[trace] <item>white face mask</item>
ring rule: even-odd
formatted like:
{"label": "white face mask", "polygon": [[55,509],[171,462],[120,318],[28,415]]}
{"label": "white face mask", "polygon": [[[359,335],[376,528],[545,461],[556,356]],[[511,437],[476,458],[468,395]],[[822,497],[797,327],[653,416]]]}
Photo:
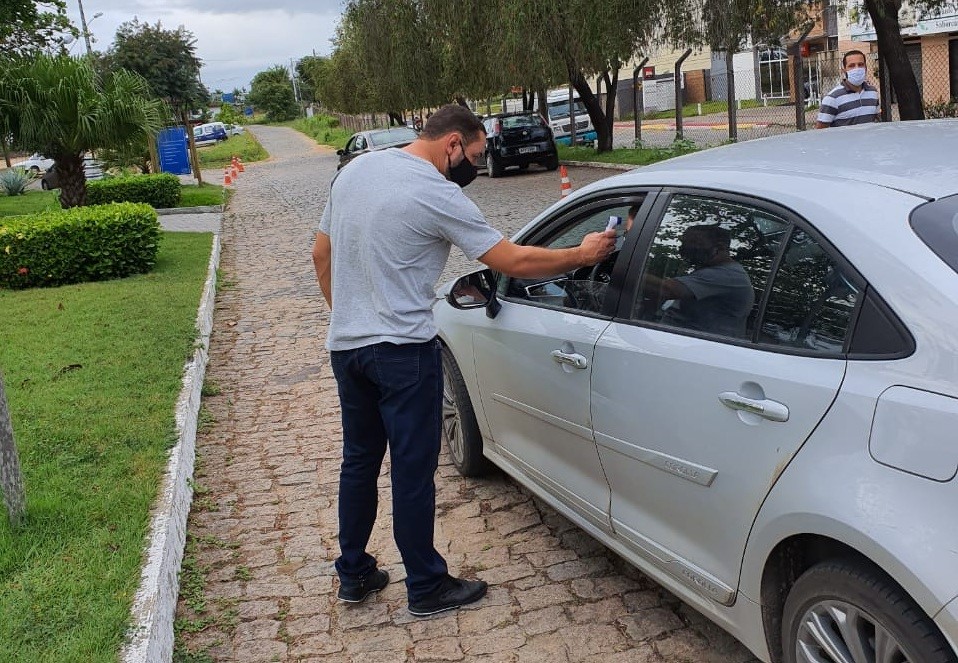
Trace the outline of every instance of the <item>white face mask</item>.
{"label": "white face mask", "polygon": [[866,69],[862,68],[858,68],[847,71],[847,78],[850,83],[855,86],[861,86],[866,78]]}

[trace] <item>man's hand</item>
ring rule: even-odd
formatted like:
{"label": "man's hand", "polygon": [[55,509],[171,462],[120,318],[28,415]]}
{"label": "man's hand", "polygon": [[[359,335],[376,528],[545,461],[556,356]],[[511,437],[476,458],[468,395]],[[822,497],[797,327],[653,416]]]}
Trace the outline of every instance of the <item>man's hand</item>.
{"label": "man's hand", "polygon": [[615,246],[616,234],[615,230],[608,230],[601,232],[593,232],[585,236],[579,247],[580,254],[580,258],[584,266],[591,266],[599,263],[606,259],[614,250]]}

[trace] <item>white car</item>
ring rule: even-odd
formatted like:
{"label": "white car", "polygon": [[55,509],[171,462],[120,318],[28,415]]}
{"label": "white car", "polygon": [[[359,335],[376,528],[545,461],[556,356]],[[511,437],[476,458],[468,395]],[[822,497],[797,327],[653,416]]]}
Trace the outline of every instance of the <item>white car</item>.
{"label": "white car", "polygon": [[480,271],[443,287],[434,310],[444,348],[444,437],[459,471],[477,476],[494,463],[574,522],[738,638],[762,661],[854,663],[956,661],[958,651],[958,275],[958,119],[859,126],[793,134],[717,148],[621,174],[587,186],[547,210],[516,235],[515,242],[550,247],[576,246],[587,232],[605,230],[611,216],[635,219],[608,262],[547,278],[520,279]]}
{"label": "white car", "polygon": [[230,124],[225,124],[226,133],[230,136],[239,135],[243,134],[245,131],[244,127],[240,125]]}
{"label": "white car", "polygon": [[54,160],[46,157],[37,153],[33,153],[28,158],[12,164],[12,167],[32,171],[35,175],[48,170],[54,165]]}

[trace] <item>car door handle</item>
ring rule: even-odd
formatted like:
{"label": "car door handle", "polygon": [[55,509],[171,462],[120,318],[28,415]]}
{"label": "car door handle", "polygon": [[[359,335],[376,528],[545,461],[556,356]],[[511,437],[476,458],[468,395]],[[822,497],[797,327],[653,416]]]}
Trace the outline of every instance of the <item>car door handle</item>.
{"label": "car door handle", "polygon": [[734,391],[722,392],[718,397],[721,403],[729,408],[752,413],[771,421],[784,422],[789,419],[789,410],[784,404],[770,399],[759,400],[746,397]]}
{"label": "car door handle", "polygon": [[551,355],[556,362],[562,364],[567,364],[578,369],[584,369],[587,367],[588,363],[587,359],[579,353],[567,353],[557,349],[551,352]]}

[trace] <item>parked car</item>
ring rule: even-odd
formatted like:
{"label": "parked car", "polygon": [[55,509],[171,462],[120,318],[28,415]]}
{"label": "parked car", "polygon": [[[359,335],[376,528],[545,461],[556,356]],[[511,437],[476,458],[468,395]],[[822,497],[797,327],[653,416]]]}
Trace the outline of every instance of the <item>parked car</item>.
{"label": "parked car", "polygon": [[[85,177],[89,181],[103,178],[104,174],[102,164],[97,161],[91,156],[85,156],[83,160],[83,165]],[[41,178],[40,185],[43,190],[48,190],[60,188],[60,177],[57,169],[54,165]]]}
{"label": "parked car", "polygon": [[418,139],[418,133],[413,129],[404,126],[384,129],[362,131],[351,136],[343,149],[337,150],[340,160],[337,169],[341,168],[353,159],[362,154],[373,151],[394,147],[403,147]]}
{"label": "parked car", "polygon": [[239,135],[243,134],[245,131],[244,127],[240,125],[230,124],[225,124],[224,126],[228,136]]}
{"label": "parked car", "polygon": [[445,365],[443,437],[455,466],[466,476],[481,475],[492,462],[596,538],[738,638],[762,661],[806,662],[955,661],[958,654],[958,479],[958,159],[958,119],[873,125],[794,134],[716,148],[631,171],[589,185],[547,209],[514,237],[517,244],[564,248],[622,218],[620,248],[604,263],[545,278],[510,278],[484,270],[443,286],[434,309]]}
{"label": "parked car", "polygon": [[487,135],[487,145],[485,153],[479,165],[484,166],[490,177],[500,177],[505,169],[510,167],[527,168],[531,163],[536,163],[550,170],[556,170],[559,165],[558,155],[552,131],[544,120],[536,112],[489,115],[483,121]]}
{"label": "parked car", "polygon": [[213,122],[200,125],[193,128],[194,138],[194,142],[199,146],[209,144],[214,144],[219,141],[225,141],[229,137],[227,133],[225,124],[220,122]]}
{"label": "parked car", "polygon": [[49,170],[54,165],[54,160],[38,153],[34,153],[25,159],[12,164],[12,167],[19,168],[30,171],[35,174]]}

